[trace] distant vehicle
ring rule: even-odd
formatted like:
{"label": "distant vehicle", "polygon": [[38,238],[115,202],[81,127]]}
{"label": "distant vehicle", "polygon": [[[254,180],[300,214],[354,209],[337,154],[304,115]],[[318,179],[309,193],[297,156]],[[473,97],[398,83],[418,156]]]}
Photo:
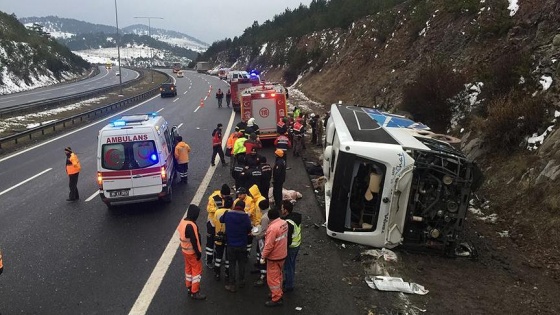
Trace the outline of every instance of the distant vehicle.
{"label": "distant vehicle", "polygon": [[449,141],[440,141],[447,138],[429,131],[427,126],[417,123],[402,116],[386,113],[370,108],[332,104],[331,115],[327,123],[325,145],[323,156],[323,171],[326,178],[325,193],[326,232],[331,237],[360,244],[381,248],[392,248],[403,243],[437,248],[449,256],[463,255],[464,251],[459,238],[467,212],[471,195],[482,183],[482,173],[476,164],[468,160],[463,153],[449,144],[452,140],[448,135]]}
{"label": "distant vehicle", "polygon": [[159,199],[165,202],[171,202],[172,196],[172,184],[175,176],[173,146],[174,142],[173,136],[166,120],[156,113],[149,114],[126,115],[102,128],[99,132],[98,137],[97,164],[97,181],[99,189],[99,194],[103,202],[110,208],[115,205],[142,202]]}
{"label": "distant vehicle", "polygon": [[106,65],[106,69],[111,69],[112,67],[112,63],[109,61],[107,61],[105,67]]}
{"label": "distant vehicle", "polygon": [[260,139],[273,139],[277,137],[277,125],[278,121],[287,115],[286,90],[281,84],[264,84],[263,85],[255,86],[247,88],[242,91],[241,115],[246,122],[251,116],[255,118],[260,130]]}
{"label": "distant vehicle", "polygon": [[120,76],[120,72],[117,71],[115,74],[116,76]]}
{"label": "distant vehicle", "polygon": [[209,62],[202,61],[196,63],[195,70],[199,73],[205,73],[211,69]]}
{"label": "distant vehicle", "polygon": [[232,80],[236,79],[249,78],[249,73],[246,71],[239,71],[235,70],[237,71],[229,71],[227,75],[226,80],[231,83]]}
{"label": "distant vehicle", "polygon": [[175,84],[171,83],[163,83],[160,87],[160,93],[162,98],[167,96],[171,96],[173,97],[177,96],[177,90]]}
{"label": "distant vehicle", "polygon": [[226,80],[227,78],[227,76],[229,72],[229,68],[220,68],[218,71],[218,77],[223,80]]}
{"label": "distant vehicle", "polygon": [[176,73],[182,69],[182,64],[178,62],[174,62],[176,63],[173,63],[173,68],[172,66],[173,72],[174,73]]}
{"label": "distant vehicle", "polygon": [[177,78],[183,78],[184,76],[184,72],[181,70],[179,70],[176,74]]}

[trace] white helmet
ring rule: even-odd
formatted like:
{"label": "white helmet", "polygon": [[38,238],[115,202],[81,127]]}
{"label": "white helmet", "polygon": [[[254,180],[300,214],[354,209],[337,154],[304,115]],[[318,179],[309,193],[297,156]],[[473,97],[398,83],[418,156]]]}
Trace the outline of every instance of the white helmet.
{"label": "white helmet", "polygon": [[311,118],[315,117],[315,115],[316,114],[312,113],[310,115]]}
{"label": "white helmet", "polygon": [[254,125],[255,119],[256,118],[252,117],[248,120],[247,125],[250,126]]}

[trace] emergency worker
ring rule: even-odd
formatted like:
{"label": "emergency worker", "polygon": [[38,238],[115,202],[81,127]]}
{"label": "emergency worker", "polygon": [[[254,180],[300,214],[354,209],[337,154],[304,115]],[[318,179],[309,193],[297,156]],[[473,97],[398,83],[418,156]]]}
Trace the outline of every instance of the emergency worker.
{"label": "emergency worker", "polygon": [[283,292],[290,292],[294,290],[294,281],[296,264],[296,260],[302,240],[301,230],[302,214],[293,211],[293,204],[288,200],[283,200],[282,204],[281,213],[282,218],[288,223],[288,240],[287,257],[284,266],[284,271],[285,279]]}
{"label": "emergency worker", "polygon": [[[255,205],[252,197],[247,194],[247,188],[241,187],[237,189],[237,199],[234,200],[234,207],[239,201],[243,202],[244,206],[244,210],[249,216],[252,225],[255,217]],[[252,248],[252,242],[253,238],[248,233],[248,241],[246,247],[247,253],[250,253]]]}
{"label": "emergency worker", "polygon": [[205,250],[206,254],[206,265],[210,267],[213,263],[214,245],[215,241],[214,236],[216,232],[214,222],[215,224],[215,212],[219,209],[224,207],[224,198],[231,195],[231,189],[227,184],[223,184],[220,190],[216,190],[208,197],[207,212],[208,214],[206,226],[207,230],[206,246]]}
{"label": "emergency worker", "polygon": [[231,91],[232,90],[228,89],[225,96],[226,100],[226,104],[228,108],[230,107],[231,97]]}
{"label": "emergency worker", "polygon": [[245,141],[247,141],[247,139],[244,134],[241,134],[237,139],[234,144],[233,150],[233,154],[236,160],[238,160],[240,156],[245,156],[246,152],[246,149],[244,145]]}
{"label": "emergency worker", "polygon": [[175,148],[174,155],[177,162],[177,171],[180,175],[181,183],[186,183],[188,180],[188,171],[189,157],[191,149],[189,145],[183,141],[182,135],[177,137],[178,142]]}
{"label": "emergency worker", "polygon": [[259,160],[260,162],[261,179],[259,185],[258,183],[259,191],[268,199],[271,180],[272,178],[272,169],[271,165],[267,163],[267,160],[265,156],[261,156]]}
{"label": "emergency worker", "polygon": [[285,117],[282,117],[278,120],[277,125],[277,132],[280,136],[281,135],[287,132],[287,125],[285,119]]}
{"label": "emergency worker", "polygon": [[[254,163],[255,164],[251,163],[246,171],[248,174],[247,179],[247,183],[245,187],[251,187],[254,185],[258,187],[261,181],[262,177],[261,168],[260,170],[260,165],[258,165],[258,158],[256,158]],[[253,196],[252,193],[251,194],[252,197]],[[251,192],[251,189],[249,189],[250,191]]]}
{"label": "emergency worker", "polygon": [[293,129],[293,138],[294,142],[293,149],[293,156],[298,158],[301,154],[303,149],[303,135],[305,131],[301,118],[298,118],[294,124]]}
{"label": "emergency worker", "polygon": [[277,306],[283,304],[283,293],[282,289],[283,269],[284,263],[287,256],[288,240],[287,241],[288,226],[287,222],[281,219],[279,211],[277,209],[273,209],[267,212],[270,221],[265,234],[265,245],[262,253],[261,264],[266,262],[267,268],[267,283],[271,292],[271,300],[265,302],[265,306]]}
{"label": "emergency worker", "polygon": [[235,166],[235,159],[233,154],[233,150],[234,144],[237,139],[239,135],[239,132],[232,132],[228,138],[226,145],[225,157],[227,155],[230,159],[230,171],[232,171],[234,166]]}
{"label": "emergency worker", "polygon": [[224,267],[225,265],[225,270],[226,281],[229,281],[229,261],[226,254],[227,239],[226,236],[225,224],[220,222],[220,218],[222,217],[224,213],[232,209],[233,205],[233,198],[230,196],[226,196],[224,199],[224,206],[215,211],[214,222],[215,229],[214,246],[214,251],[215,255],[214,260],[214,266],[215,278],[218,282],[221,277],[221,270],[222,260],[225,260]]}
{"label": "emergency worker", "polygon": [[178,230],[181,244],[181,249],[184,257],[185,265],[185,283],[191,298],[197,300],[202,300],[206,299],[206,295],[200,293],[200,284],[202,272],[200,235],[196,221],[199,215],[200,208],[194,204],[190,204],[188,208],[186,216],[180,223],[177,229]]}
{"label": "emergency worker", "polygon": [[275,148],[283,151],[283,158],[285,162],[287,168],[287,153],[288,149],[292,147],[292,144],[288,136],[286,131],[286,133],[282,134],[279,135],[274,141]]}
{"label": "emergency worker", "polygon": [[276,159],[275,164],[273,168],[273,196],[275,204],[275,208],[279,210],[283,199],[283,184],[285,180],[286,174],[286,169],[285,162],[283,158],[283,151],[278,148],[275,152]]}
{"label": "emergency worker", "polygon": [[222,164],[222,166],[226,166],[227,164],[224,157],[224,153],[222,149],[222,125],[220,122],[218,125],[217,123],[217,128],[213,130],[212,135],[212,141],[213,151],[211,161],[211,165],[215,167],[215,159],[216,155],[218,155]]}
{"label": "emergency worker", "polygon": [[266,278],[266,264],[265,260],[263,265],[261,262],[262,254],[265,242],[265,234],[269,223],[268,212],[270,209],[270,204],[268,199],[259,201],[258,206],[262,214],[261,218],[260,227],[254,230],[253,234],[257,242],[257,264],[256,266],[258,270],[260,275],[258,280],[254,284],[254,286],[259,287],[264,285]]}
{"label": "emergency worker", "polygon": [[247,173],[248,168],[245,164],[245,156],[240,156],[238,162],[234,168],[232,172],[232,176],[235,182],[235,187],[236,189],[242,187],[247,187],[248,177],[248,171]]}
{"label": "emergency worker", "polygon": [[235,131],[238,132],[242,132],[240,133],[245,134],[245,130],[247,127],[247,123],[245,119],[245,118],[242,117],[240,122],[236,124]]}
{"label": "emergency worker", "polygon": [[218,107],[221,108],[222,106],[222,101],[224,97],[224,95],[223,91],[220,90],[222,89],[218,89],[217,93],[216,94],[216,98],[218,101]]}
{"label": "emergency worker", "polygon": [[318,142],[318,135],[317,131],[318,127],[318,116],[317,116],[313,113],[311,113],[310,116],[309,124],[311,128],[312,134],[311,139],[311,143],[313,144],[317,144]]}
{"label": "emergency worker", "polygon": [[245,135],[248,136],[253,133],[255,133],[258,137],[260,134],[260,129],[258,125],[256,124],[255,119],[254,117],[250,117],[247,122],[247,126],[245,130]]}
{"label": "emergency worker", "polygon": [[244,142],[245,150],[246,148],[246,153],[250,153],[254,148],[257,152],[257,150],[262,148],[262,143],[258,137],[256,133],[252,133],[248,136],[250,137]]}
{"label": "emergency worker", "polygon": [[78,156],[74,153],[70,147],[66,147],[64,150],[66,155],[66,172],[69,178],[69,190],[70,190],[68,199],[65,201],[75,201],[79,200],[79,193],[77,187],[79,173],[81,169],[81,165]]}

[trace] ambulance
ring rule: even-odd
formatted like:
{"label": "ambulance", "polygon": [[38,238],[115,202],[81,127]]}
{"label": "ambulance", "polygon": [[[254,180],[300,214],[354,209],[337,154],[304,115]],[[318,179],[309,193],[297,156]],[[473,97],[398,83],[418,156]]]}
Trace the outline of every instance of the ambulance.
{"label": "ambulance", "polygon": [[246,88],[242,93],[241,97],[242,101],[241,110],[241,114],[245,121],[254,116],[260,131],[260,140],[273,139],[277,137],[277,125],[278,121],[287,115],[286,90],[281,84],[262,84],[262,85]]}
{"label": "ambulance", "polygon": [[110,208],[115,205],[134,203],[155,200],[161,200],[165,202],[171,202],[172,196],[172,185],[175,174],[173,148],[174,140],[168,123],[163,117],[156,114],[136,114],[123,116],[119,119],[108,124],[99,131],[98,138],[97,165],[97,180],[99,188],[99,194],[103,202]]}

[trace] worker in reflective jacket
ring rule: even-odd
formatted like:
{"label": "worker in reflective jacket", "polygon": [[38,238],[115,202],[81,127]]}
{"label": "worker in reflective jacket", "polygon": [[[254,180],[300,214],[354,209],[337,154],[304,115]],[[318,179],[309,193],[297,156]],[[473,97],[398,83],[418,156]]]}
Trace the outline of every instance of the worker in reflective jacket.
{"label": "worker in reflective jacket", "polygon": [[285,279],[283,292],[289,292],[294,290],[294,283],[296,260],[301,243],[301,226],[302,218],[301,214],[293,211],[293,204],[288,200],[283,200],[282,203],[281,213],[282,217],[288,224],[288,242],[287,257],[284,266],[284,271]]}
{"label": "worker in reflective jacket", "polygon": [[222,260],[225,260],[224,267],[225,265],[225,270],[226,282],[229,282],[229,261],[227,257],[226,250],[227,243],[225,223],[220,222],[220,218],[227,212],[232,209],[233,205],[233,198],[230,196],[226,196],[224,199],[224,206],[216,210],[215,215],[213,221],[215,227],[214,246],[214,266],[215,278],[218,282],[221,278],[221,270]]}
{"label": "worker in reflective jacket", "polygon": [[200,284],[202,271],[201,254],[202,256],[201,249],[200,236],[196,222],[200,212],[200,208],[192,203],[188,208],[186,216],[180,223],[177,229],[179,233],[181,249],[184,257],[185,265],[185,281],[188,293],[192,299],[198,300],[202,300],[206,299],[206,296],[200,292]]}
{"label": "worker in reflective jacket", "polygon": [[271,292],[271,300],[265,302],[265,306],[275,306],[283,304],[283,293],[282,288],[283,268],[287,253],[288,246],[287,242],[288,224],[284,220],[280,218],[280,212],[276,209],[268,210],[268,216],[270,220],[265,236],[265,243],[262,254],[261,262],[263,265],[266,261],[267,267],[267,283]]}
{"label": "worker in reflective jacket", "polygon": [[68,199],[65,200],[70,201],[75,201],[79,200],[79,193],[77,187],[78,180],[79,174],[81,167],[78,157],[72,150],[69,146],[64,149],[66,156],[66,171],[69,177],[69,190],[70,190]]}
{"label": "worker in reflective jacket", "polygon": [[177,162],[177,172],[180,174],[181,182],[186,183],[188,179],[188,169],[189,157],[191,149],[189,145],[185,142],[183,140],[182,136],[178,136],[177,139],[178,142],[175,148],[174,155]]}
{"label": "worker in reflective jacket", "polygon": [[206,226],[207,229],[206,246],[205,250],[206,254],[206,265],[211,268],[213,265],[214,246],[215,240],[214,241],[215,229],[215,220],[214,216],[216,211],[224,206],[224,198],[231,195],[231,191],[230,187],[226,184],[223,184],[220,190],[216,190],[208,197],[207,212],[208,214]]}

